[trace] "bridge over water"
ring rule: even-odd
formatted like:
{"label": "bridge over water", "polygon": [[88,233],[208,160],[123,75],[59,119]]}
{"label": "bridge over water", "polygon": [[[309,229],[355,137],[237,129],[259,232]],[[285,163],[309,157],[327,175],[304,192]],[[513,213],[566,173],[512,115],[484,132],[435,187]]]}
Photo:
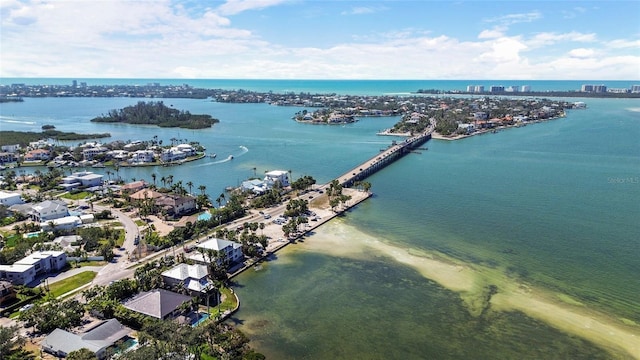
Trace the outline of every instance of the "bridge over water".
{"label": "bridge over water", "polygon": [[401,142],[396,142],[391,146],[383,151],[337,178],[338,182],[345,187],[351,187],[357,181],[361,181],[376,172],[402,157],[426,142],[430,139],[436,124],[431,124],[424,132],[419,135],[408,138]]}

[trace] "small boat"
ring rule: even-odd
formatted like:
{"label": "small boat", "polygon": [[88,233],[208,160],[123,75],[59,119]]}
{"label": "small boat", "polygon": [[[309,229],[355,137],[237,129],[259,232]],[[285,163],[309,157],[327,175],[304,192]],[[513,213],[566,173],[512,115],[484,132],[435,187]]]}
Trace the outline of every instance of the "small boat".
{"label": "small boat", "polygon": [[101,163],[97,163],[97,164],[92,165],[92,168],[105,168],[105,165]]}
{"label": "small boat", "polygon": [[228,155],[230,156],[226,159],[231,160],[234,158],[233,155]]}
{"label": "small boat", "polygon": [[217,156],[217,154],[216,153],[212,153],[208,156],[211,158],[216,158]]}

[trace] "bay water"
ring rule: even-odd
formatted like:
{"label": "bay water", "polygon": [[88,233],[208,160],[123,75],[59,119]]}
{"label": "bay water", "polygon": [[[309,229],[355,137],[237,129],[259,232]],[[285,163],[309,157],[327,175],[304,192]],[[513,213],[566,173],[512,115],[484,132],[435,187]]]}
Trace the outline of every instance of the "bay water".
{"label": "bay water", "polygon": [[[575,99],[587,102],[587,110],[571,110],[565,118],[456,141],[430,140],[422,153],[410,154],[369,178],[375,196],[319,230],[321,234],[283,250],[257,272],[250,271],[234,279],[242,306],[232,320],[251,336],[253,346],[271,358],[321,359],[430,358],[606,358],[612,355],[581,338],[561,331],[519,312],[493,312],[488,316],[473,316],[459,294],[443,287],[383,253],[377,253],[357,244],[367,237],[419,254],[439,254],[465,264],[493,269],[517,281],[548,291],[583,307],[606,313],[635,330],[640,322],[640,158],[640,101],[628,99]],[[0,103],[0,130],[40,131],[41,125],[50,124],[63,131],[112,134],[111,140],[147,140],[156,135],[166,143],[172,138],[198,141],[217,156],[173,167],[121,168],[118,175],[128,180],[172,175],[175,181],[206,186],[207,192],[214,199],[228,187],[272,169],[291,170],[294,178],[307,174],[325,183],[386,147],[393,139],[374,135],[378,131],[393,125],[399,118],[368,118],[343,126],[318,126],[295,123],[290,116],[302,109],[255,104],[221,104],[205,100],[163,99],[178,109],[210,114],[222,121],[212,128],[198,131],[88,122],[93,117],[146,99],[116,98],[28,98],[22,103]],[[354,247],[349,254],[320,250],[312,244],[321,240],[333,236],[348,240],[344,247]],[[374,83],[375,93],[414,91],[405,87],[384,91],[384,82]],[[332,92],[350,93],[343,82]],[[327,92],[323,81],[314,90]],[[304,86],[314,89],[314,81]]]}

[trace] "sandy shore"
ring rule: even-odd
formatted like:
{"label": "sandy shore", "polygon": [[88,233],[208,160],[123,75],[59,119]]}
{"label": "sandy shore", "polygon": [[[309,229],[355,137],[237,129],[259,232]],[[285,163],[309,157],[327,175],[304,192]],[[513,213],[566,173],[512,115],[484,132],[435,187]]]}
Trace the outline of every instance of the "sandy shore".
{"label": "sandy shore", "polygon": [[378,255],[383,254],[402,264],[412,267],[425,277],[434,281],[444,287],[460,294],[471,314],[478,315],[484,306],[483,299],[488,285],[498,286],[498,293],[491,298],[490,306],[493,311],[520,311],[534,318],[541,320],[562,331],[582,337],[610,351],[615,358],[633,358],[640,359],[640,325],[626,325],[614,317],[590,309],[586,306],[574,306],[562,301],[560,296],[545,290],[533,288],[525,284],[519,283],[496,270],[463,263],[439,254],[398,247],[361,232],[337,219],[318,229],[315,235],[306,240],[301,251],[315,251],[336,256],[355,258],[367,258],[373,253]]}

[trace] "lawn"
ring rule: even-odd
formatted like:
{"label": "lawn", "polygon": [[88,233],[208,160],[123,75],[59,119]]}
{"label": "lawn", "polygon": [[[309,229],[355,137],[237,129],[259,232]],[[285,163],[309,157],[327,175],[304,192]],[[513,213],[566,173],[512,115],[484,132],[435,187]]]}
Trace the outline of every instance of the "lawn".
{"label": "lawn", "polygon": [[91,193],[84,191],[82,191],[77,193],[71,194],[73,193],[67,193],[60,196],[60,197],[72,200],[80,200],[92,195]]}
{"label": "lawn", "polygon": [[79,287],[89,283],[94,279],[97,274],[92,271],[85,271],[75,275],[57,282],[53,283],[49,285],[49,290],[52,295],[56,297],[66,293]]}

